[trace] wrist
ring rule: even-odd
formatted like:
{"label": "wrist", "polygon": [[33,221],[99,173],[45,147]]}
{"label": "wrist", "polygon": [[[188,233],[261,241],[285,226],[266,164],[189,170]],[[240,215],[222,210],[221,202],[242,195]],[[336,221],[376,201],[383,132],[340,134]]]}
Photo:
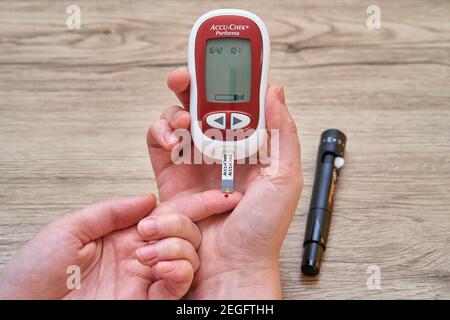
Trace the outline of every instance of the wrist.
{"label": "wrist", "polygon": [[237,300],[244,300],[277,299],[281,299],[282,294],[278,263],[263,267],[259,266],[255,267],[247,264],[209,276],[204,279],[195,279],[193,285],[186,298],[189,299]]}

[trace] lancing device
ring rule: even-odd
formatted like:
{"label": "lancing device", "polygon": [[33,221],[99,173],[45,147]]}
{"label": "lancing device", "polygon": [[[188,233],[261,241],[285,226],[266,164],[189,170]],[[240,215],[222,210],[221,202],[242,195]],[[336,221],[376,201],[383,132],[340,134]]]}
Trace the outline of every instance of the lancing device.
{"label": "lancing device", "polygon": [[188,65],[190,77],[190,98],[191,130],[194,145],[208,157],[222,162],[222,192],[233,193],[233,171],[234,161],[244,159],[255,154],[262,145],[265,135],[265,100],[268,83],[270,44],[267,30],[262,20],[254,14],[247,11],[235,9],[221,9],[205,13],[195,23],[190,34],[188,49]]}
{"label": "lancing device", "polygon": [[326,249],[332,214],[334,201],[334,195],[340,171],[344,164],[344,156],[346,144],[346,136],[340,131],[336,129],[328,129],[321,134],[320,143],[317,157],[315,178],[303,245],[304,248],[301,269],[304,274],[310,276],[314,276],[319,273],[323,254]]}

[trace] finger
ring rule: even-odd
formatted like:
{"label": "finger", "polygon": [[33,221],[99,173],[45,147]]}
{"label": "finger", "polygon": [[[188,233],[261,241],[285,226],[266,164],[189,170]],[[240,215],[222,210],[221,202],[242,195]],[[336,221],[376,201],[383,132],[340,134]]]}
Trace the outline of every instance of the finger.
{"label": "finger", "polygon": [[177,105],[173,105],[168,107],[161,113],[160,119],[165,119],[169,121],[172,119],[177,112],[183,110],[183,108]]}
{"label": "finger", "polygon": [[[172,161],[171,156],[171,152],[178,142],[179,138],[175,136],[172,129],[189,129],[190,117],[189,112],[185,111],[174,117],[173,122],[169,121],[165,115],[162,119],[152,125],[147,132],[147,144],[153,168],[156,176],[158,176],[161,171],[171,165]],[[167,82],[168,87],[175,93],[187,111],[189,104],[189,75],[186,68],[176,70],[169,75]]]}
{"label": "finger", "polygon": [[269,130],[269,134],[273,135],[276,130],[278,130],[279,144],[279,150],[271,150],[271,160],[279,161],[281,171],[282,170],[288,174],[291,170],[300,171],[300,144],[298,136],[296,124],[288,110],[285,104],[284,87],[275,85],[269,87],[266,96],[266,115],[267,129]]}
{"label": "finger", "polygon": [[154,242],[148,244],[136,250],[136,255],[140,263],[146,266],[152,267],[157,263],[161,261],[166,261],[179,260],[183,259],[189,261],[195,271],[197,270],[200,264],[197,253],[193,245],[189,241],[175,237],[170,237]]}
{"label": "finger", "polygon": [[[172,142],[176,140],[171,136],[172,130],[166,120],[159,120],[151,125],[147,132],[147,145],[154,172],[157,177],[160,172],[172,164],[171,149],[176,145]],[[168,139],[169,143],[166,143],[166,139]]]}
{"label": "finger", "polygon": [[195,222],[206,218],[214,214],[220,214],[234,209],[242,198],[242,194],[236,191],[226,195],[219,190],[210,190],[178,198],[162,203],[152,212],[152,216],[156,216],[176,212],[184,215]]}
{"label": "finger", "polygon": [[160,147],[160,146],[169,151],[179,142],[179,139],[173,134],[173,130],[170,126],[167,120],[161,119],[151,125],[148,131],[147,138],[147,142],[149,147]]}
{"label": "finger", "polygon": [[196,249],[199,247],[201,240],[201,234],[196,224],[195,224],[186,216],[179,214],[166,214],[157,216],[150,215],[150,217],[140,221],[137,227],[138,232],[142,239],[146,241],[153,241],[170,237],[176,237],[184,239],[190,242]]}
{"label": "finger", "polygon": [[190,96],[189,87],[190,79],[188,71],[186,68],[179,68],[170,74],[167,81],[167,85],[169,88],[177,97],[182,104],[186,111],[189,111],[189,102]]}
{"label": "finger", "polygon": [[63,223],[69,231],[74,233],[84,244],[103,236],[113,231],[126,228],[138,223],[142,219],[149,214],[156,204],[156,199],[154,195],[143,195],[145,196],[131,197],[122,199],[112,200],[95,204],[85,208],[75,213],[62,218],[58,223]]}
{"label": "finger", "polygon": [[148,293],[149,299],[161,300],[172,299],[180,299],[187,293],[192,283],[194,272],[191,264],[186,260],[175,260],[173,261],[166,261],[160,262],[153,267],[152,270],[156,281],[150,286]]}
{"label": "finger", "polygon": [[161,119],[163,119],[167,120],[172,129],[188,129],[190,124],[190,113],[182,109],[182,107],[174,105],[167,108],[163,112],[161,116]]}

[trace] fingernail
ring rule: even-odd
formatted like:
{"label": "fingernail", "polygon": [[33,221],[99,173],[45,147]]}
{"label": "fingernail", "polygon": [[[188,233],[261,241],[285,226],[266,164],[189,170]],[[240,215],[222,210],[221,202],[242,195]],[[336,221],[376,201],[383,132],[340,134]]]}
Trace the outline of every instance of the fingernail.
{"label": "fingernail", "polygon": [[172,120],[172,121],[176,121],[179,117],[181,112],[179,111],[178,111],[173,115]]}
{"label": "fingernail", "polygon": [[153,245],[147,245],[147,246],[137,249],[136,254],[141,260],[146,261],[152,260],[158,256],[158,252],[157,248]]}
{"label": "fingernail", "polygon": [[280,102],[284,104],[285,102],[285,97],[284,88],[283,86],[279,86],[279,88],[277,90],[277,97]]}
{"label": "fingernail", "polygon": [[151,237],[157,235],[158,231],[158,229],[156,221],[152,218],[141,221],[139,224],[139,230],[141,234],[146,236],[147,237]]}
{"label": "fingernail", "polygon": [[144,196],[148,197],[147,198],[149,202],[152,206],[155,206],[156,202],[156,199],[154,194],[149,194]]}
{"label": "fingernail", "polygon": [[173,133],[166,131],[163,136],[165,142],[169,145],[176,144],[178,142],[178,138],[177,137],[173,135]]}

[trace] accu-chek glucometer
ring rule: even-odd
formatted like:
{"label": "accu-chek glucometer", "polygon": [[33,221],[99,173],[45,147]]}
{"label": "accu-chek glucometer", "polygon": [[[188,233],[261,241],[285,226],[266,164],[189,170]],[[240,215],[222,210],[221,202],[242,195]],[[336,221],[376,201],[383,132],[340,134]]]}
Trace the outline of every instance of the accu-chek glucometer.
{"label": "accu-chek glucometer", "polygon": [[190,78],[190,98],[191,132],[195,147],[211,158],[221,160],[229,164],[223,168],[222,178],[226,180],[227,174],[231,174],[232,180],[232,164],[228,173],[226,167],[236,159],[242,159],[255,154],[264,141],[265,133],[265,99],[268,83],[268,78],[270,47],[268,32],[262,20],[255,15],[247,11],[234,9],[222,9],[209,12],[201,16],[194,25],[190,34],[188,49],[188,63]]}

